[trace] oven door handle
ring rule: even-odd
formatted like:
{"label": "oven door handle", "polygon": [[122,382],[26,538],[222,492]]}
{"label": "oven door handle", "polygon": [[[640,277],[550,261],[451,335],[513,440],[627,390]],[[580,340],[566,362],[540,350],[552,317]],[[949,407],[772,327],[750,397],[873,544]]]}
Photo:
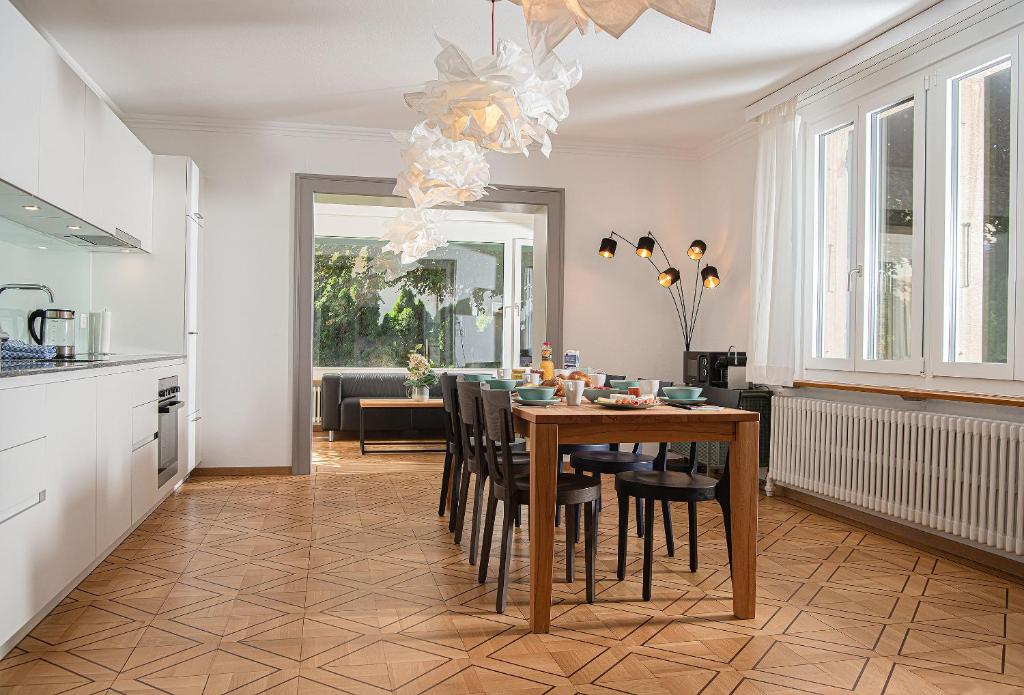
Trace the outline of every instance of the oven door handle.
{"label": "oven door handle", "polygon": [[184,406],[184,401],[171,401],[166,403],[160,404],[159,409],[159,414],[168,414],[175,410],[179,409]]}

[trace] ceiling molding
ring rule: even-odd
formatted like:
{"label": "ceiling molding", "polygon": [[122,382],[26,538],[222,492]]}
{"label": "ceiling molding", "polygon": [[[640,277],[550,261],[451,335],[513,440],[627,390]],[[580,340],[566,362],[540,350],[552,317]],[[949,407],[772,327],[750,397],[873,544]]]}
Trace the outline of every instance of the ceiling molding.
{"label": "ceiling molding", "polygon": [[[123,120],[132,129],[147,129],[203,132],[242,135],[267,135],[287,137],[328,138],[362,142],[385,142],[397,145],[396,134],[399,138],[405,133],[386,129],[267,121],[246,121],[137,114],[127,114]],[[696,151],[678,147],[612,143],[596,141],[565,139],[556,136],[553,140],[553,155],[566,154],[581,156],[624,157],[678,161],[697,161]]]}
{"label": "ceiling molding", "polygon": [[702,161],[707,159],[746,141],[755,138],[758,130],[756,122],[751,121],[738,128],[715,139],[696,149],[695,153],[698,160]]}

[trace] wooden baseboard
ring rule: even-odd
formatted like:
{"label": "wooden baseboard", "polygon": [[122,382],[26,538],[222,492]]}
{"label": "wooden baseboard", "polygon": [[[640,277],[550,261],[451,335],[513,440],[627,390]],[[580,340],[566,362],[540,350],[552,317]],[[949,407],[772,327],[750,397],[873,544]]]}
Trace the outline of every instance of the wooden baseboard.
{"label": "wooden baseboard", "polygon": [[292,468],[288,466],[273,466],[271,467],[198,467],[193,470],[191,476],[257,476],[280,475],[292,475]]}
{"label": "wooden baseboard", "polygon": [[775,495],[806,509],[828,516],[954,562],[958,563],[1017,582],[1024,582],[1024,561],[1013,555],[991,548],[984,547],[913,524],[892,519],[840,502],[820,497],[814,494],[776,484],[774,488]]}

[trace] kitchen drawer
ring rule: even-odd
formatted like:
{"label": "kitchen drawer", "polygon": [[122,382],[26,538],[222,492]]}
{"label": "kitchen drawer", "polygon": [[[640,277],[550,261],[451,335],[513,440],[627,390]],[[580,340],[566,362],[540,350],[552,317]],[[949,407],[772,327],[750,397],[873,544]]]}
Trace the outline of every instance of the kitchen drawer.
{"label": "kitchen drawer", "polygon": [[0,390],[0,451],[43,437],[45,433],[45,386],[31,386],[27,387]]}
{"label": "kitchen drawer", "polygon": [[45,464],[46,438],[41,437],[36,440],[0,451],[0,527],[14,517],[45,501],[46,497],[46,468]]}
{"label": "kitchen drawer", "polygon": [[137,449],[154,440],[158,429],[158,404],[154,402],[134,407],[132,411],[132,451]]}

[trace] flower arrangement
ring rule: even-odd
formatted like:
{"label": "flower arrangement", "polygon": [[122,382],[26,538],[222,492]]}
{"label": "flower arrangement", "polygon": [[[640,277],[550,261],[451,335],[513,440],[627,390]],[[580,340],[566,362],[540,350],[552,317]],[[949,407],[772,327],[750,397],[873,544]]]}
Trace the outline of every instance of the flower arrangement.
{"label": "flower arrangement", "polygon": [[410,352],[408,362],[408,378],[405,382],[405,386],[413,388],[428,388],[438,383],[438,377],[434,371],[428,357],[415,352]]}

